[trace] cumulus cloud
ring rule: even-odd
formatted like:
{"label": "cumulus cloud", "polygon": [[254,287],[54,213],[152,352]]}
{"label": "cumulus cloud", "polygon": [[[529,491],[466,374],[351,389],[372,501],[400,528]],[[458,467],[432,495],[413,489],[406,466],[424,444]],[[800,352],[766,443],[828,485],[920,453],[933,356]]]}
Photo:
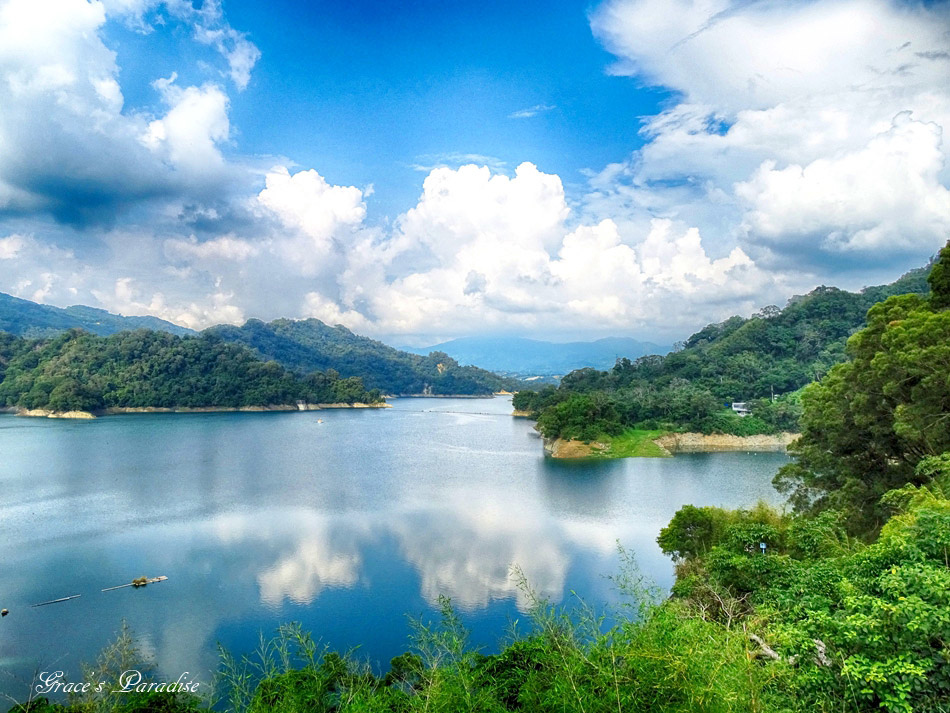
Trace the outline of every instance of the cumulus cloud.
{"label": "cumulus cloud", "polygon": [[184,88],[174,85],[178,75],[173,74],[170,78],[157,80],[152,83],[169,109],[164,116],[149,122],[146,133],[142,138],[143,143],[167,163],[193,175],[218,173],[225,163],[217,146],[228,138],[230,125],[227,114],[229,99],[219,87],[210,84],[199,87],[192,86]]}
{"label": "cumulus cloud", "polygon": [[[199,86],[178,86],[174,77],[156,80],[154,86],[168,111],[155,117],[125,105],[115,52],[104,44],[102,33],[110,11],[133,14],[144,12],[152,4],[81,2],[73,0],[6,0],[0,6],[0,126],[0,216],[48,212],[61,222],[80,226],[115,222],[117,211],[144,201],[167,200],[176,196],[221,194],[230,178],[218,149],[229,137],[228,95],[213,81]],[[186,4],[167,3],[168,10],[184,17]]]}
{"label": "cumulus cloud", "polygon": [[11,260],[17,257],[17,256],[24,246],[25,242],[23,237],[18,235],[13,235],[0,239],[0,260]]}
{"label": "cumulus cloud", "polygon": [[285,226],[298,229],[310,237],[316,250],[327,250],[336,231],[342,227],[359,225],[365,217],[366,211],[362,191],[354,186],[332,186],[316,171],[312,169],[292,174],[283,166],[275,166],[266,175],[266,187],[260,192],[258,199],[262,205],[273,212]]}
{"label": "cumulus cloud", "polygon": [[[661,298],[670,308],[664,315],[669,325],[691,324],[716,314],[721,304],[742,305],[776,284],[738,247],[720,259],[708,256],[698,231],[669,220],[654,219],[646,233],[624,234],[612,219],[572,228],[571,214],[559,176],[543,173],[527,162],[518,167],[513,177],[491,173],[490,169],[473,165],[436,169],[427,177],[418,204],[400,217],[394,234],[376,242],[368,241],[349,254],[348,280],[358,280],[363,287],[359,293],[367,325],[377,332],[394,333],[427,329],[443,333],[505,329],[514,325],[536,331],[556,321],[564,331],[615,330],[649,323]],[[397,276],[389,281],[380,278],[389,271]],[[702,293],[700,305],[690,296]]]}
{"label": "cumulus cloud", "polygon": [[793,249],[802,242],[817,241],[826,249],[852,251],[873,251],[879,254],[913,249],[920,236],[950,236],[950,191],[940,183],[939,176],[945,162],[941,147],[941,130],[938,125],[911,120],[909,111],[898,115],[891,129],[875,137],[863,148],[834,157],[817,159],[806,166],[792,164],[780,169],[774,160],[765,161],[747,181],[736,184],[736,195],[748,204],[744,227],[751,235],[770,242],[776,250]]}
{"label": "cumulus cloud", "polygon": [[744,3],[733,0],[608,0],[592,16],[592,30],[619,59],[611,71],[675,91],[679,99],[662,113],[645,121],[641,134],[645,145],[626,162],[611,167],[595,180],[592,201],[601,210],[651,211],[706,227],[722,245],[737,241],[751,254],[773,267],[794,260],[811,269],[843,264],[845,255],[873,262],[874,252],[887,244],[890,261],[897,252],[906,266],[924,261],[946,238],[947,145],[941,135],[950,124],[950,100],[943,57],[950,45],[947,31],[950,9],[945,5],[904,4],[885,0],[835,0],[819,3]]}
{"label": "cumulus cloud", "polygon": [[170,239],[165,242],[164,247],[165,253],[170,259],[185,262],[200,262],[207,261],[216,262],[220,260],[235,261],[240,262],[256,256],[261,253],[261,246],[250,241],[230,236],[224,236],[199,243],[193,234],[188,240]]}
{"label": "cumulus cloud", "polygon": [[[219,2],[179,0],[0,0],[0,275],[7,292],[60,304],[88,301],[124,313],[149,313],[196,328],[253,317],[311,316],[375,335],[414,337],[514,330],[575,336],[637,331],[676,338],[703,324],[842,278],[855,265],[890,271],[922,264],[946,239],[950,225],[950,150],[943,136],[950,125],[950,94],[945,79],[950,43],[947,5],[900,4],[886,0],[831,0],[821,3],[750,3],[737,0],[607,0],[590,15],[594,35],[617,57],[612,73],[668,89],[673,97],[661,112],[629,127],[640,149],[589,175],[586,189],[567,191],[561,178],[525,160],[513,170],[497,157],[458,153],[416,157],[415,168],[426,173],[418,199],[390,221],[369,221],[372,186],[337,185],[314,168],[290,169],[292,159],[234,156],[239,130],[230,121],[231,93],[245,88],[260,54],[247,35],[229,26]],[[212,61],[168,76],[149,77],[156,104],[128,106],[115,53],[104,39],[108,22],[121,21],[146,37],[172,23]],[[524,120],[555,108],[543,103],[511,113]]]}

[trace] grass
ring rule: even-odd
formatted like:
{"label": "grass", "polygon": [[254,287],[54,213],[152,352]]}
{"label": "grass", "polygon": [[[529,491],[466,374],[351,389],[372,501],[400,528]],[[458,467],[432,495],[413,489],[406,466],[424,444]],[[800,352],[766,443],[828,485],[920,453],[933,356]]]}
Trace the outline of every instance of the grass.
{"label": "grass", "polygon": [[669,453],[655,443],[655,439],[665,434],[665,431],[659,430],[629,429],[616,436],[606,436],[598,440],[598,442],[606,443],[608,447],[602,450],[593,450],[591,457],[596,458],[654,457],[670,457]]}

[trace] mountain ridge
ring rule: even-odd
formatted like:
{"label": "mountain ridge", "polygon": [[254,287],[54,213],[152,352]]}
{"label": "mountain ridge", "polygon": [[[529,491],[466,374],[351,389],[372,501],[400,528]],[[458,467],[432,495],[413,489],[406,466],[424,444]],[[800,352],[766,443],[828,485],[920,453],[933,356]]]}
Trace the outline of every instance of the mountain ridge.
{"label": "mountain ridge", "polygon": [[370,389],[377,388],[387,394],[400,395],[490,395],[494,392],[516,388],[515,382],[475,366],[462,366],[446,353],[436,351],[424,356],[400,350],[376,340],[356,334],[342,325],[330,326],[317,319],[294,320],[283,318],[266,323],[261,320],[251,319],[241,326],[219,325],[206,329],[202,334],[212,335],[229,342],[243,344],[265,359],[272,359],[289,369],[301,373],[332,370],[344,377],[359,376]]}

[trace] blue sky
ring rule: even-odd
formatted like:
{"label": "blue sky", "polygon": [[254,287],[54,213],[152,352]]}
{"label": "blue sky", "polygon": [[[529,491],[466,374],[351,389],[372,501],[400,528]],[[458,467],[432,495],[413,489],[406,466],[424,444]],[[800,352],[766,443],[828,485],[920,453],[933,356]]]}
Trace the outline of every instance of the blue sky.
{"label": "blue sky", "polygon": [[890,280],[927,260],[950,237],[950,89],[950,3],[847,0],[778,3],[767,0],[603,0],[596,2],[245,2],[237,0],[0,0],[0,291],[55,305],[84,303],[127,314],[151,314],[196,328],[250,318],[315,317],[398,343],[427,343],[469,334],[512,334],[568,340],[627,334],[667,342],[734,314],[745,314],[826,283],[853,289]]}
{"label": "blue sky", "polygon": [[[236,152],[291,157],[299,166],[317,166],[330,183],[375,187],[370,213],[372,219],[394,218],[418,197],[421,182],[419,166],[465,163],[465,157],[483,157],[512,169],[526,159],[570,184],[583,182],[582,170],[597,170],[638,148],[637,117],[656,114],[668,92],[606,73],[615,58],[593,37],[588,21],[588,2],[492,2],[470,3],[420,2],[284,2],[228,2],[227,18],[234,27],[253,28],[247,36],[262,52],[246,91],[232,97],[231,120],[235,128]],[[211,50],[194,46],[186,32],[155,32],[145,37],[119,24],[109,29],[117,47],[127,102],[145,107],[156,104],[157,95],[150,85],[156,75],[167,76],[176,70],[183,80],[181,54],[193,52],[196,63]],[[533,109],[534,116],[517,118],[516,112]],[[200,70],[191,79],[200,82]]]}

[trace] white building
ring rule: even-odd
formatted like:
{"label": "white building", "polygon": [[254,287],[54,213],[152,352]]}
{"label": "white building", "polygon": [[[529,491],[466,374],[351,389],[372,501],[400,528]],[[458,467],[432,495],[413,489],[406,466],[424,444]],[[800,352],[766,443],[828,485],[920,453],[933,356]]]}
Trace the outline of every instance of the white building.
{"label": "white building", "polygon": [[733,402],[731,406],[733,411],[739,415],[743,417],[748,415],[752,412],[748,406],[747,402]]}

